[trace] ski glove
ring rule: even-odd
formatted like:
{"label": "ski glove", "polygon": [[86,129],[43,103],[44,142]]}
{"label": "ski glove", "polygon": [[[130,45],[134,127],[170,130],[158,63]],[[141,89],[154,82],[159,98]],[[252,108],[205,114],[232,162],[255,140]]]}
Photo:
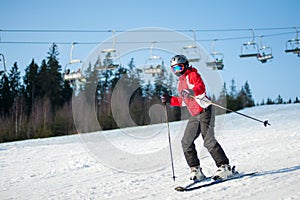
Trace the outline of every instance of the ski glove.
{"label": "ski glove", "polygon": [[205,109],[206,108],[211,105],[211,101],[204,95],[205,96],[196,98],[197,103],[203,108]]}
{"label": "ski glove", "polygon": [[194,96],[194,91],[190,89],[183,89],[181,92],[181,96],[184,98],[189,98]]}
{"label": "ski glove", "polygon": [[172,97],[168,94],[166,93],[162,95],[161,98],[161,102],[164,104],[169,103],[171,98]]}

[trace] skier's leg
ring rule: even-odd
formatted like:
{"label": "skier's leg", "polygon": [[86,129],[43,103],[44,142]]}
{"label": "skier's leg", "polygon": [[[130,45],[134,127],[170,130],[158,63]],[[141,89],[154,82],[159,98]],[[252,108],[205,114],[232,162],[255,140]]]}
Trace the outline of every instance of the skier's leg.
{"label": "skier's leg", "polygon": [[215,120],[214,111],[212,107],[213,106],[210,106],[204,110],[200,115],[200,121],[201,133],[204,141],[204,145],[208,150],[215,162],[217,166],[218,167],[219,167],[224,164],[229,164],[229,160],[221,146],[215,138],[214,133],[214,126]]}
{"label": "skier's leg", "polygon": [[191,117],[188,122],[187,126],[186,126],[184,134],[182,139],[181,142],[184,154],[187,162],[190,167],[200,166],[200,162],[198,158],[196,148],[194,142],[199,135],[200,134],[199,119],[198,121],[197,117]]}

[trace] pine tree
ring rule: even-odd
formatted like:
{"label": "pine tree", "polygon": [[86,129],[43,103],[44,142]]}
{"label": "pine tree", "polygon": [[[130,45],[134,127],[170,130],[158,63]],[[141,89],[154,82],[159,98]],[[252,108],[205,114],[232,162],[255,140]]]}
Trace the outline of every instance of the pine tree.
{"label": "pine tree", "polygon": [[61,69],[61,66],[59,65],[58,56],[59,54],[57,44],[53,43],[49,50],[47,59],[47,70],[49,77],[48,81],[49,80],[48,84],[52,87],[48,87],[46,92],[47,96],[50,100],[52,105],[52,109],[54,110],[60,106],[61,107],[63,103],[61,94],[63,89],[63,83],[62,74],[60,73]]}
{"label": "pine tree", "polygon": [[249,83],[247,82],[249,81],[246,81],[242,89],[245,93],[246,100],[245,103],[244,107],[251,107],[255,105],[255,103],[253,99]]}
{"label": "pine tree", "polygon": [[39,69],[38,65],[35,62],[33,58],[32,61],[29,66],[25,69],[25,75],[23,79],[24,83],[25,90],[26,106],[26,112],[28,116],[31,113],[34,102],[36,91],[37,85],[36,87],[37,81],[38,69]]}
{"label": "pine tree", "polygon": [[22,124],[21,119],[23,116],[23,102],[22,93],[24,90],[22,86],[21,85],[21,79],[20,72],[18,68],[17,63],[14,63],[14,65],[11,70],[9,76],[9,83],[12,97],[11,102],[12,100],[11,114],[12,124],[14,135],[10,135],[11,140],[15,140],[18,136],[19,131]]}
{"label": "pine tree", "polygon": [[276,104],[283,104],[283,100],[281,96],[282,95],[278,95],[277,99],[276,100]]}
{"label": "pine tree", "polygon": [[13,102],[13,97],[10,88],[8,76],[5,74],[1,77],[0,88],[0,114],[5,117],[6,116],[8,116],[9,112],[10,108],[11,109]]}
{"label": "pine tree", "polygon": [[68,103],[69,103],[72,97],[73,91],[73,87],[72,89],[71,85],[69,81],[64,81],[63,88],[61,94],[61,96],[63,104]]}
{"label": "pine tree", "polygon": [[42,60],[42,62],[37,74],[36,81],[35,94],[35,98],[43,99],[49,90],[50,86],[51,87],[50,83],[50,79],[49,74],[47,67],[46,60]]}
{"label": "pine tree", "polygon": [[[227,89],[226,82],[224,82],[223,87],[218,98],[217,103],[218,104],[224,106],[222,107],[227,107],[227,98],[228,94]],[[226,111],[220,108],[216,107],[215,111],[216,115],[223,114],[226,112]]]}
{"label": "pine tree", "polygon": [[266,104],[269,105],[275,104],[273,103],[275,102],[271,100],[273,99],[267,98],[267,100]]}
{"label": "pine tree", "polygon": [[236,110],[243,109],[241,108],[248,107],[246,106],[248,102],[248,98],[245,90],[243,86],[237,96],[235,103]]}
{"label": "pine tree", "polygon": [[235,99],[237,95],[236,85],[235,84],[235,80],[233,79],[232,78],[230,86],[229,95],[230,97],[231,95],[232,99]]}
{"label": "pine tree", "polygon": [[15,62],[8,76],[5,73],[2,77],[0,87],[0,94],[1,110],[3,114],[8,116],[11,110],[13,105],[17,99],[21,94],[20,72],[19,72],[17,64]]}
{"label": "pine tree", "polygon": [[20,95],[21,93],[21,84],[20,80],[21,80],[20,72],[18,68],[17,63],[15,62],[12,69],[11,70],[9,76],[9,82],[11,90],[13,96],[16,97]]}
{"label": "pine tree", "polygon": [[238,94],[236,90],[236,87],[234,79],[231,80],[230,89],[228,95],[226,96],[227,106],[230,109],[235,111],[240,109],[241,108],[239,104],[237,102],[237,94]]}

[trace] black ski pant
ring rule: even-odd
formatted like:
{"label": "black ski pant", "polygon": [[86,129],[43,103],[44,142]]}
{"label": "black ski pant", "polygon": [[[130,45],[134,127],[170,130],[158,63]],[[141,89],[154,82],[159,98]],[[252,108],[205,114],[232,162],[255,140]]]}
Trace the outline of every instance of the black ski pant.
{"label": "black ski pant", "polygon": [[189,120],[185,129],[185,131],[181,142],[183,150],[187,162],[190,167],[200,166],[200,162],[198,158],[196,149],[194,141],[198,138],[201,132],[202,137],[204,141],[204,146],[208,151],[214,160],[217,167],[219,167],[224,164],[229,164],[229,161],[223,150],[221,146],[215,138],[214,133],[214,125],[215,121],[214,110],[212,106],[205,108],[202,113],[196,116],[192,116]]}

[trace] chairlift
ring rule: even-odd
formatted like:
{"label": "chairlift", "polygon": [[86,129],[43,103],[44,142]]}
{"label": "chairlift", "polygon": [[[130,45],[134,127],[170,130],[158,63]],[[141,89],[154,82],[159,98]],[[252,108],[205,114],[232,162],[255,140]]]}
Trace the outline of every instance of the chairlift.
{"label": "chairlift", "polygon": [[4,56],[1,52],[0,55],[2,58],[2,60],[0,57],[0,62],[4,63],[3,64],[3,70],[0,70],[0,76],[5,73],[6,73],[5,57]]}
{"label": "chairlift", "polygon": [[300,56],[300,40],[298,38],[298,32],[297,27],[295,27],[296,31],[296,38],[288,40],[286,43],[286,48],[285,52],[288,53],[293,53],[298,55],[299,58]]}
{"label": "chairlift", "polygon": [[253,57],[257,57],[259,53],[259,48],[258,44],[254,42],[255,38],[254,31],[254,29],[250,29],[252,32],[252,41],[247,42],[242,44],[241,49],[241,54],[238,56],[241,58]]}
{"label": "chairlift", "polygon": [[[112,48],[105,49],[101,50],[99,58],[100,59],[96,66],[96,69],[100,71],[105,70],[110,70],[118,68],[120,65],[120,57],[119,57],[116,49],[115,48],[115,42],[116,44],[115,36],[115,32],[116,31],[112,30],[112,37],[113,43]],[[101,58],[104,58],[102,62],[101,59]]]}
{"label": "chairlift", "polygon": [[156,42],[152,42],[150,49],[150,55],[148,59],[147,58],[143,68],[145,74],[152,74],[153,78],[155,75],[159,75],[162,74],[164,70],[163,71],[164,66],[164,62],[161,56],[153,55],[153,47]]}
{"label": "chairlift", "polygon": [[215,70],[222,70],[224,67],[224,62],[223,64],[224,57],[223,53],[215,51],[214,49],[215,41],[216,41],[215,39],[212,43],[212,52],[210,53],[210,57],[208,59],[206,63],[207,67],[210,67]]}
{"label": "chairlift", "polygon": [[196,43],[196,32],[195,30],[191,30],[193,31],[194,39],[194,44],[192,44],[182,47],[182,54],[186,56],[189,62],[193,63],[194,62],[199,62],[201,58],[200,55],[200,51]]}
{"label": "chairlift", "polygon": [[71,69],[67,68],[68,66],[77,64],[83,62],[79,59],[73,59],[73,52],[74,48],[77,43],[73,42],[71,47],[70,54],[70,60],[65,66],[65,73],[63,75],[64,80],[67,81],[73,82],[77,80],[78,80],[84,83],[85,79],[82,73],[80,68],[79,67],[77,71],[71,71]]}
{"label": "chairlift", "polygon": [[258,52],[257,59],[262,63],[266,63],[268,60],[273,59],[272,50],[272,48],[271,47],[262,45],[262,40],[263,36],[261,36],[260,45],[259,54]]}

